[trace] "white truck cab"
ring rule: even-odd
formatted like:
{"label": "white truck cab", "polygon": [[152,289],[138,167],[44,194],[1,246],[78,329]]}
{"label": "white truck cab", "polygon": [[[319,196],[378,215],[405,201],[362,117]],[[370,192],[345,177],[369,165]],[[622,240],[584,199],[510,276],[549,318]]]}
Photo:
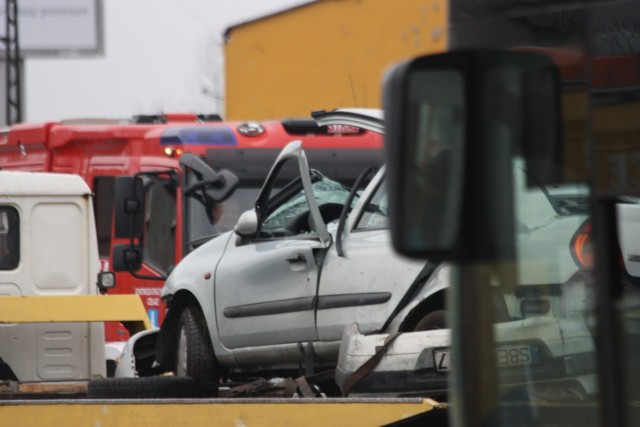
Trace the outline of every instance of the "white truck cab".
{"label": "white truck cab", "polygon": [[[0,296],[59,296],[94,295],[99,293],[96,285],[99,269],[98,250],[91,192],[84,180],[77,175],[18,172],[0,172]],[[21,383],[84,382],[97,377],[105,377],[104,325],[100,322],[42,322],[38,323],[0,323],[0,380],[12,380]]]}

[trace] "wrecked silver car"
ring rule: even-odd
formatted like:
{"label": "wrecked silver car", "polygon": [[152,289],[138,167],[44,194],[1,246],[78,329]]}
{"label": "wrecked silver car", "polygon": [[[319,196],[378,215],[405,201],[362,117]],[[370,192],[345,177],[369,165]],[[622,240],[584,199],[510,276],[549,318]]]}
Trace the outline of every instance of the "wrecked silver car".
{"label": "wrecked silver car", "polygon": [[[188,256],[172,271],[161,293],[169,309],[168,319],[161,327],[158,345],[158,361],[164,370],[200,379],[204,382],[215,382],[221,378],[266,372],[284,374],[303,370],[307,373],[335,366],[344,327],[357,319],[362,330],[368,333],[383,331],[394,321],[401,318],[404,331],[422,327],[424,318],[434,311],[443,309],[443,287],[428,288],[416,285],[424,275],[425,263],[401,257],[392,250],[387,222],[386,188],[384,184],[384,168],[380,169],[363,190],[358,184],[352,190],[309,168],[303,148],[299,142],[292,142],[278,156],[252,210],[241,215],[234,230],[203,245]],[[294,180],[282,180],[279,176],[292,167],[297,171]],[[427,295],[431,297],[428,304],[417,307],[412,301],[426,300]]]}

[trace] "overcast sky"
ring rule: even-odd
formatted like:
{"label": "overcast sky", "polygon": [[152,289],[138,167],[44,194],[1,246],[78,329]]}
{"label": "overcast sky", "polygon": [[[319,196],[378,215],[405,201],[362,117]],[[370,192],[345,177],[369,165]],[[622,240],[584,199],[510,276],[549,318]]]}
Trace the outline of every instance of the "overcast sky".
{"label": "overcast sky", "polygon": [[133,115],[183,111],[200,112],[222,112],[224,81],[222,76],[223,66],[221,54],[222,36],[226,27],[308,2],[310,0],[103,0],[104,34],[104,56],[88,58],[27,58],[25,64],[25,81],[23,121],[53,121],[68,118],[91,117],[129,117]]}

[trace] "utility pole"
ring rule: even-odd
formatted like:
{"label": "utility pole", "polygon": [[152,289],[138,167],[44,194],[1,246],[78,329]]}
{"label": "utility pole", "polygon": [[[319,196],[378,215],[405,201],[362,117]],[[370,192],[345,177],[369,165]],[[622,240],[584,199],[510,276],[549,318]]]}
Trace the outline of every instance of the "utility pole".
{"label": "utility pole", "polygon": [[21,86],[20,53],[18,33],[18,15],[17,0],[6,0],[5,18],[6,28],[5,36],[0,40],[5,44],[6,78],[6,122],[7,126],[21,122],[22,118]]}

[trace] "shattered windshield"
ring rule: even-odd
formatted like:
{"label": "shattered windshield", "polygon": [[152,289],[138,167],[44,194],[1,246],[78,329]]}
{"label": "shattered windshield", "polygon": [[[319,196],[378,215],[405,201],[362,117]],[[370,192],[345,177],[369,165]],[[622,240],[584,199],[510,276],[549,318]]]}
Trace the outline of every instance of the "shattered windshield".
{"label": "shattered windshield", "polygon": [[[274,209],[264,221],[262,227],[262,231],[272,231],[282,229],[287,229],[294,232],[291,228],[291,223],[308,214],[310,209],[303,188],[292,197]],[[319,207],[330,204],[333,205],[337,204],[343,206],[349,196],[350,190],[342,184],[325,177],[312,184],[313,193]],[[357,197],[355,197],[353,202],[357,201]]]}

